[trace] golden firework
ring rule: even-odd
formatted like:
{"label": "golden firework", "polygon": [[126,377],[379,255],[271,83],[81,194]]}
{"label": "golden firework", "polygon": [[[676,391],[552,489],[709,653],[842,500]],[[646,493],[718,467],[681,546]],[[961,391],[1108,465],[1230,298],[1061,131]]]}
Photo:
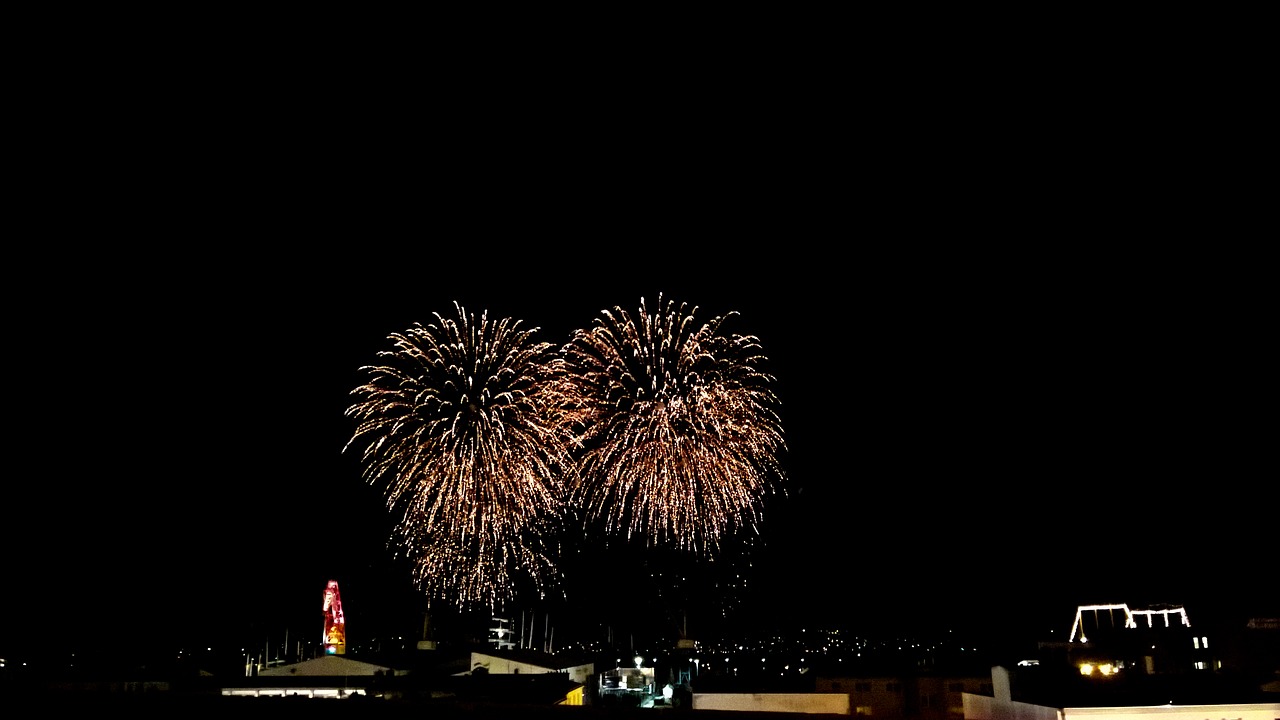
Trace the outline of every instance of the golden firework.
{"label": "golden firework", "polygon": [[494,607],[511,598],[521,579],[543,588],[556,577],[553,556],[544,550],[559,525],[566,495],[563,479],[572,467],[567,427],[562,416],[565,363],[552,344],[533,340],[538,328],[524,329],[521,321],[478,319],[455,302],[456,317],[446,318],[437,313],[433,323],[390,335],[394,348],[377,353],[382,363],[361,368],[368,380],[350,392],[356,398],[345,412],[358,423],[347,447],[362,443],[362,478],[384,489],[388,508],[397,515],[396,538],[415,563],[418,586],[430,598],[442,598],[460,605],[482,601]]}
{"label": "golden firework", "polygon": [[695,308],[658,298],[658,311],[650,313],[642,297],[637,315],[617,307],[604,311],[589,329],[578,330],[561,351],[569,366],[563,378],[575,412],[565,418],[574,429],[577,470],[571,489],[572,502],[584,510],[588,519],[602,522],[606,532],[641,538],[649,545],[668,545],[706,555],[714,552],[730,532],[757,526],[760,498],[776,489],[785,477],[777,457],[786,448],[771,376],[762,369],[766,358],[755,336],[722,333],[722,326],[735,312],[699,324]]}

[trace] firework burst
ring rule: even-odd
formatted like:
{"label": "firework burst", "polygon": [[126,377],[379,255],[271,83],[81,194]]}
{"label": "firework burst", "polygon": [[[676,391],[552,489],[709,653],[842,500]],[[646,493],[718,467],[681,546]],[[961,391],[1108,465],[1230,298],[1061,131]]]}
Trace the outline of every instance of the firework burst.
{"label": "firework burst", "polygon": [[561,350],[570,367],[565,379],[577,404],[572,423],[578,444],[578,471],[571,490],[573,503],[584,510],[589,521],[602,521],[607,533],[643,538],[650,545],[667,545],[704,555],[715,552],[729,533],[758,525],[760,498],[778,488],[785,477],[776,457],[786,449],[771,377],[761,369],[766,360],[757,337],[721,334],[721,326],[734,312],[699,325],[695,318],[697,309],[658,297],[658,312],[649,313],[642,298],[636,317],[618,307],[603,312],[590,329],[578,330]]}
{"label": "firework burst", "polygon": [[558,528],[547,528],[496,544],[477,539],[464,543],[453,538],[429,534],[422,524],[405,524],[401,530],[402,554],[411,561],[413,582],[431,600],[443,599],[459,607],[486,607],[496,609],[529,597],[530,593],[545,598],[549,589],[562,584],[558,562],[559,550],[547,542]]}
{"label": "firework burst", "polygon": [[562,513],[566,491],[563,480],[572,464],[560,396],[565,364],[553,345],[532,340],[538,329],[523,329],[519,320],[490,321],[486,312],[478,321],[456,302],[456,319],[434,314],[435,322],[390,335],[394,349],[379,352],[380,364],[361,368],[368,380],[350,392],[355,399],[345,413],[358,423],[344,451],[361,443],[361,473],[366,482],[384,488],[387,506],[398,519],[394,533],[415,566],[415,582],[429,599],[446,599],[459,605],[484,602],[495,608],[511,598],[524,580],[544,591],[556,576],[553,554],[547,550]]}

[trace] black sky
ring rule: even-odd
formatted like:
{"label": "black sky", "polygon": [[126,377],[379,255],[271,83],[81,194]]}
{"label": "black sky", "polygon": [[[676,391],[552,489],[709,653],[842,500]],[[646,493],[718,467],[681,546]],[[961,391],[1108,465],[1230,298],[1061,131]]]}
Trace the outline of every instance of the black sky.
{"label": "black sky", "polygon": [[989,627],[1015,612],[1032,623],[1068,625],[1076,604],[1107,602],[1275,606],[1262,579],[1274,571],[1274,280],[1265,257],[1263,199],[1209,143],[1187,143],[1188,116],[1166,116],[1104,85],[1076,91],[1080,103],[1062,106],[1063,83],[1012,98],[995,79],[985,89],[926,72],[933,94],[874,75],[855,103],[819,80],[734,87],[711,101],[690,90],[624,120],[625,93],[600,97],[589,117],[570,88],[530,105],[418,105],[345,78],[338,94],[277,96],[258,83],[213,108],[199,92],[178,93],[164,118],[136,115],[149,84],[107,91],[90,76],[79,79],[120,111],[88,127],[63,118],[25,187],[23,251],[7,263],[11,453],[3,597],[7,644],[129,636],[179,643],[317,629],[323,582],[339,578],[352,620],[399,632],[414,602],[386,548],[380,499],[341,450],[353,427],[343,414],[360,373],[394,333],[454,307],[520,319],[557,344],[608,308],[664,297],[698,306],[698,318],[740,312],[726,329],[759,336],[776,377],[787,439],[788,496],[770,500],[751,600],[759,617],[914,622],[925,616]]}
{"label": "black sky", "polygon": [[1098,602],[1264,604],[1262,577],[1275,565],[1265,406],[1272,389],[1263,319],[1246,288],[1219,281],[1207,290],[1196,266],[1175,274],[1157,257],[1130,257],[1118,268],[1115,254],[1050,253],[1041,263],[1002,261],[984,252],[848,251],[738,245],[709,251],[690,245],[652,263],[592,262],[593,253],[546,262],[547,249],[513,253],[476,237],[481,249],[449,260],[434,247],[383,257],[374,243],[349,268],[313,275],[303,254],[254,272],[252,253],[220,257],[213,273],[189,266],[101,271],[73,312],[43,311],[20,322],[28,361],[15,376],[26,478],[12,484],[25,531],[12,534],[6,600],[14,641],[35,632],[97,637],[96,623],[165,642],[209,642],[231,628],[264,635],[307,632],[327,578],[342,582],[352,618],[385,633],[415,630],[414,594],[384,546],[388,522],[376,491],[361,483],[353,456],[340,453],[353,428],[343,414],[360,367],[389,345],[387,335],[460,303],[470,311],[520,318],[557,343],[612,305],[633,310],[659,293],[699,305],[698,318],[737,310],[729,328],[760,337],[775,374],[789,448],[787,497],[770,497],[747,605],[752,622],[934,622],[979,625],[1015,615],[1045,626],[1069,622],[1074,605]]}

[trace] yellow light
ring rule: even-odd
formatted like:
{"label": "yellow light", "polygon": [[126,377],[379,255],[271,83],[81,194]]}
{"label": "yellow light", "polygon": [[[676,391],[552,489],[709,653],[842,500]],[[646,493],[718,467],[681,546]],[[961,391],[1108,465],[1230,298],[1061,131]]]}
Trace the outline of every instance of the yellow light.
{"label": "yellow light", "polygon": [[1087,676],[1093,673],[1093,667],[1090,663],[1084,663],[1079,666],[1080,674]]}

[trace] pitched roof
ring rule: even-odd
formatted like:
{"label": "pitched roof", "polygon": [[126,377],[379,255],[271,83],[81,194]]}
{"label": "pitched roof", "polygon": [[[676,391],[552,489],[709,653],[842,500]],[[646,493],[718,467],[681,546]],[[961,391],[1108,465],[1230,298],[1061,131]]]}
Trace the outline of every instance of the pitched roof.
{"label": "pitched roof", "polygon": [[561,671],[574,667],[594,664],[594,660],[583,654],[555,654],[529,649],[499,649],[487,646],[485,647],[473,647],[471,651],[473,659],[477,656],[485,656],[507,660],[542,668],[552,671]]}
{"label": "pitched roof", "polygon": [[325,655],[320,657],[295,663],[263,669],[257,674],[261,677],[269,677],[362,676],[373,676],[378,673],[385,675],[396,674],[396,670],[387,666],[364,662],[340,655]]}

